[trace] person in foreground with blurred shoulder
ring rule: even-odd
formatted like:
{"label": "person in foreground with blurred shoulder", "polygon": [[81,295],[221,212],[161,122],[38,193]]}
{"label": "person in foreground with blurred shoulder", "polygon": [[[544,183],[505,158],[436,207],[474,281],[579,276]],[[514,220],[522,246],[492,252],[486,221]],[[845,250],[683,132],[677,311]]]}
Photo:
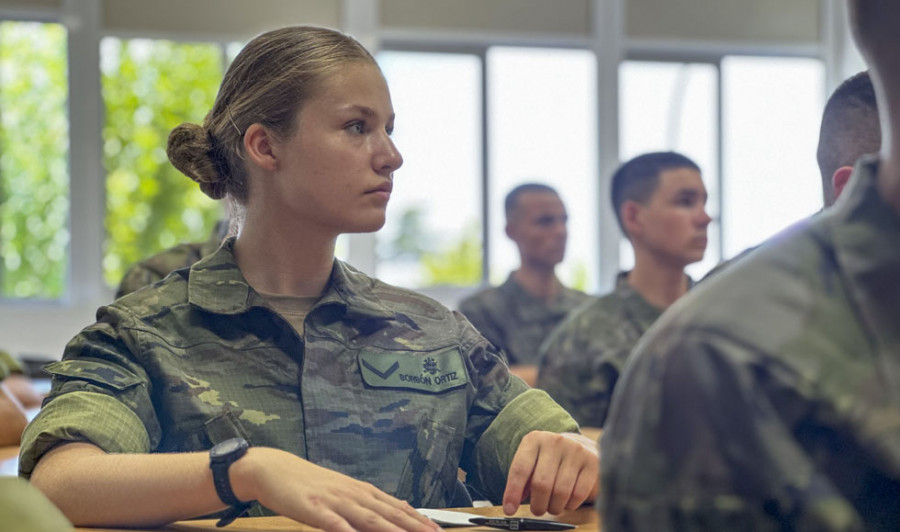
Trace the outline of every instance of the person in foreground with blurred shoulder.
{"label": "person in foreground with blurred shoulder", "polygon": [[900,522],[900,335],[897,318],[900,313],[900,31],[900,3],[886,0],[849,0],[851,27],[869,66],[880,109],[883,144],[878,156],[859,160],[845,190],[833,207],[781,234],[721,274],[700,285],[667,313],[638,345],[619,384],[603,437],[602,506],[603,530],[609,532],[640,530],[869,531],[897,530]]}
{"label": "person in foreground with blurred shoulder", "polygon": [[533,386],[537,377],[539,347],[549,334],[571,311],[592,298],[582,292],[564,286],[556,276],[555,267],[564,260],[568,236],[566,208],[555,189],[541,183],[524,183],[513,188],[505,197],[506,234],[516,245],[520,259],[520,267],[511,273],[502,285],[485,289],[463,300],[458,309],[480,332],[506,355],[511,372]]}
{"label": "person in foreground with blurred shoulder", "polygon": [[707,194],[698,165],[686,156],[673,152],[652,152],[635,157],[620,166],[613,176],[611,188],[612,205],[620,227],[634,249],[635,261],[633,269],[619,274],[614,291],[576,310],[554,330],[541,349],[541,362],[537,387],[546,391],[583,426],[603,428],[618,377],[633,347],[665,310],[688,291],[693,282],[685,273],[686,266],[703,259],[707,243],[707,228],[711,220],[705,209]]}
{"label": "person in foreground with blurred shoulder", "polygon": [[510,376],[499,352],[463,318],[422,295],[381,283],[334,258],[335,241],[340,233],[374,231],[382,227],[396,169],[403,161],[391,138],[394,114],[388,88],[374,58],[354,39],[329,29],[291,26],[253,38],[229,67],[214,105],[202,125],[182,124],[169,135],[168,158],[213,198],[229,198],[240,211],[241,228],[212,255],[98,311],[98,321],[71,340],[62,361],[48,367],[55,384],[41,412],[24,432],[19,474],[29,478],[78,526],[149,526],[219,512],[223,525],[242,513],[276,513],[328,531],[436,530],[438,526],[412,509],[470,504],[456,473],[462,466],[469,482],[511,514],[528,495],[535,514],[573,509],[597,494],[599,459],[591,441],[577,433],[577,424],[545,394]]}

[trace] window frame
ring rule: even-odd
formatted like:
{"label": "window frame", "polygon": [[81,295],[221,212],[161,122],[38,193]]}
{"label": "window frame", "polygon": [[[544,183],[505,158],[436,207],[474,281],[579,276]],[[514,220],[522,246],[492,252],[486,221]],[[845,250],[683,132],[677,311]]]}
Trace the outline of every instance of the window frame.
{"label": "window frame", "polygon": [[[104,283],[102,271],[102,249],[104,237],[105,173],[102,162],[103,106],[100,89],[100,40],[108,36],[122,38],[156,38],[226,44],[248,39],[251,34],[189,34],[173,31],[131,33],[104,28],[103,13],[104,0],[60,0],[58,8],[34,7],[26,4],[0,5],[0,20],[64,23],[69,35],[68,71],[80,73],[69,77],[69,101],[79,103],[69,107],[69,129],[80,133],[70,136],[69,162],[70,178],[70,239],[67,295],[57,300],[0,299],[0,337],[5,333],[10,342],[2,347],[15,353],[38,352],[58,357],[63,343],[91,321],[96,308],[112,300],[113,290]],[[626,0],[590,0],[590,35],[518,33],[440,32],[383,26],[379,21],[378,0],[335,0],[341,28],[357,37],[375,53],[380,47],[394,50],[466,53],[478,52],[486,69],[485,52],[490,45],[592,49],[597,59],[598,178],[600,238],[597,287],[601,293],[611,290],[618,267],[619,231],[605,197],[611,173],[618,164],[618,67],[622,60],[719,61],[722,56],[739,54],[816,57],[825,63],[826,91],[830,91],[845,77],[854,47],[846,29],[843,1],[821,0],[820,41],[818,46],[799,46],[792,44],[752,45],[724,42],[649,41],[624,37]],[[349,235],[349,260],[365,271],[372,272],[375,266],[374,235]],[[470,287],[447,294],[426,290],[449,305]],[[483,189],[490,178],[487,167],[483,173]],[[485,255],[483,269],[490,267],[489,255]],[[486,130],[484,149],[488,149]],[[487,234],[484,244],[490,246]]]}

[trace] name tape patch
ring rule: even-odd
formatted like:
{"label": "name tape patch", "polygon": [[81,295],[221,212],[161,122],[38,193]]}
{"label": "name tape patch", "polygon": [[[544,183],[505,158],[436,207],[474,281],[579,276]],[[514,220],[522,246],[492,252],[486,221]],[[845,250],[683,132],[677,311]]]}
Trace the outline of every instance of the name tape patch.
{"label": "name tape patch", "polygon": [[461,353],[455,348],[443,351],[426,353],[381,351],[361,351],[358,356],[363,379],[368,386],[413,389],[429,393],[439,393],[465,385],[468,381]]}

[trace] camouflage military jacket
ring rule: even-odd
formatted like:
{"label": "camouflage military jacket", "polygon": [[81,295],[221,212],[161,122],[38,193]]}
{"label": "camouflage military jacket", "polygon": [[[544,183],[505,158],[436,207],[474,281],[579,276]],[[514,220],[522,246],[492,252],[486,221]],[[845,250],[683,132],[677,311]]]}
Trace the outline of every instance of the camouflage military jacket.
{"label": "camouflage military jacket", "polygon": [[214,227],[207,242],[183,243],[155,254],[133,265],[125,274],[116,293],[116,299],[165,278],[168,274],[175,270],[189,267],[202,258],[214,252],[219,246],[228,233],[228,220],[220,220]]}
{"label": "camouflage military jacket", "polygon": [[538,348],[548,335],[565,317],[571,311],[591,297],[579,291],[563,287],[556,299],[549,305],[527,293],[510,275],[506,282],[500,286],[484,290],[462,301],[459,306],[459,310],[485,337],[502,350],[507,357],[509,364],[538,364]]}
{"label": "camouflage military jacket", "polygon": [[98,310],[98,321],[69,342],[62,361],[47,367],[53,375],[53,388],[38,417],[25,429],[20,458],[20,474],[27,477],[42,454],[59,441],[88,441],[109,452],[180,452],[205,450],[225,439],[241,435],[254,445],[280,448],[320,465],[368,482],[416,506],[445,506],[456,499],[458,465],[468,472],[468,481],[496,501],[502,496],[508,467],[519,441],[529,430],[576,431],[578,426],[548,396],[511,377],[496,350],[461,317],[426,297],[379,282],[336,260],[327,290],[305,319],[303,338],[277,314],[262,305],[262,299],[246,282],[232,257],[233,240],[228,240],[216,253],[150,287],[140,290]]}
{"label": "camouflage military jacket", "polygon": [[616,382],[628,356],[639,339],[663,312],[649,303],[627,282],[627,273],[620,273],[613,292],[573,311],[553,332],[541,348],[539,373],[537,387],[546,391],[583,426],[603,427]]}
{"label": "camouflage military jacket", "polygon": [[603,530],[609,532],[644,530],[862,531],[897,530],[900,525],[900,228],[900,217],[879,195],[875,182],[877,163],[863,159],[843,196],[833,207],[774,238],[752,254],[702,284],[668,310],[636,348],[620,382],[602,440]]}

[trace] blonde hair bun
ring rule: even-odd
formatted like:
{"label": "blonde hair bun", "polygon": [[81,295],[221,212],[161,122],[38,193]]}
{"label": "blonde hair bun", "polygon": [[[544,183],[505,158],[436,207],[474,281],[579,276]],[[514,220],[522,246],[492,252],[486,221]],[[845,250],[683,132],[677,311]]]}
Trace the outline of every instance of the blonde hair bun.
{"label": "blonde hair bun", "polygon": [[167,155],[172,165],[177,169],[197,183],[205,194],[213,199],[222,199],[226,194],[227,169],[223,168],[224,160],[217,154],[212,137],[204,127],[193,123],[183,123],[173,129],[168,138],[167,147]]}

